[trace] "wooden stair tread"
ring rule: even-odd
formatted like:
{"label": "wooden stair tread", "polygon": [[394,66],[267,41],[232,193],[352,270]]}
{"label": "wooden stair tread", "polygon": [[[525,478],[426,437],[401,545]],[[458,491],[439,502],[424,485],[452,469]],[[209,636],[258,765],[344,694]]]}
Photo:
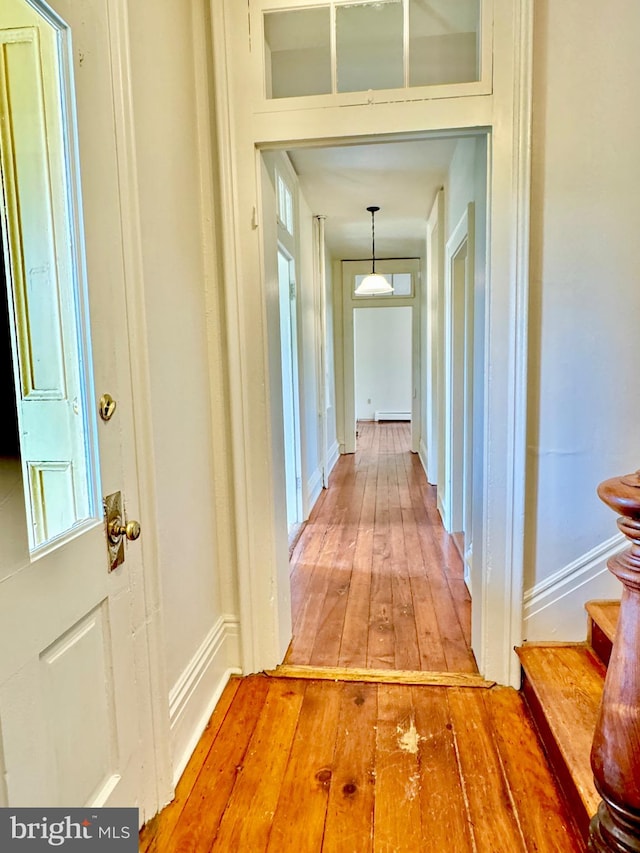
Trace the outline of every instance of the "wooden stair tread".
{"label": "wooden stair tread", "polygon": [[608,600],[594,600],[586,603],[585,608],[592,621],[597,624],[611,642],[614,640],[620,607],[620,601]]}
{"label": "wooden stair tread", "polygon": [[574,644],[562,645],[539,645],[531,644],[516,649],[527,679],[537,699],[546,722],[573,783],[588,815],[593,815],[597,810],[600,798],[595,789],[590,763],[590,752],[606,670],[604,665],[587,645]]}

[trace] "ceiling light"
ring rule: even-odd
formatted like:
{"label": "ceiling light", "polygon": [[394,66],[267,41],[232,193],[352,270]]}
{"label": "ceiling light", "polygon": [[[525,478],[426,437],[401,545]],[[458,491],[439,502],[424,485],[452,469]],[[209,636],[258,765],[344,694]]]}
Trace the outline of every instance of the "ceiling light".
{"label": "ceiling light", "polygon": [[388,294],[393,292],[393,288],[385,277],[375,272],[375,213],[381,209],[376,206],[371,206],[366,209],[371,213],[372,227],[372,271],[369,275],[365,276],[355,291],[355,295],[362,296],[370,296],[375,295]]}

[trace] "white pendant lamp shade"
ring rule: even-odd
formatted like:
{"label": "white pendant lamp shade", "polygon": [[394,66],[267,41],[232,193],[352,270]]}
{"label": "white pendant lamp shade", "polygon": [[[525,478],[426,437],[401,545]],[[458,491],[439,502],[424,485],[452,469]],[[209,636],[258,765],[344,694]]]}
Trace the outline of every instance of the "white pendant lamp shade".
{"label": "white pendant lamp shade", "polygon": [[380,208],[376,206],[371,206],[366,209],[371,213],[372,225],[372,272],[364,278],[355,290],[355,294],[359,296],[369,296],[393,293],[393,288],[385,277],[375,272],[375,214]]}
{"label": "white pendant lamp shade", "polygon": [[376,295],[388,293],[392,293],[393,289],[385,277],[376,273],[371,273],[365,277],[355,290],[355,294],[360,295]]}

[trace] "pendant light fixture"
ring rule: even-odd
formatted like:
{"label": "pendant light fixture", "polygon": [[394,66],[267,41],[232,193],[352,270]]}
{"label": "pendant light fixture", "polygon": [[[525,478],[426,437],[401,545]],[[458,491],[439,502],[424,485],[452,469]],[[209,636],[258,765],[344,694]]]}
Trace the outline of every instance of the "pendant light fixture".
{"label": "pendant light fixture", "polygon": [[375,213],[381,209],[377,206],[371,206],[366,209],[371,213],[372,227],[372,272],[364,278],[355,290],[355,295],[362,296],[371,296],[393,293],[393,288],[389,283],[386,278],[375,271]]}

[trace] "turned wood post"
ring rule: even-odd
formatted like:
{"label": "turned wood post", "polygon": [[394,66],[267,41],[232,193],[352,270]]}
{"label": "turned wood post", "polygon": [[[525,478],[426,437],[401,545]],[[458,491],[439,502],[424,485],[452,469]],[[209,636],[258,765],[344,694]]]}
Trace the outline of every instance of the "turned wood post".
{"label": "turned wood post", "polygon": [[620,612],[591,753],[591,763],[597,789],[603,799],[591,823],[589,837],[589,850],[595,853],[640,853],[640,471],[632,474],[607,480],[598,487],[598,494],[607,505],[620,514],[617,526],[631,542],[631,547],[608,562],[609,569],[623,584]]}

